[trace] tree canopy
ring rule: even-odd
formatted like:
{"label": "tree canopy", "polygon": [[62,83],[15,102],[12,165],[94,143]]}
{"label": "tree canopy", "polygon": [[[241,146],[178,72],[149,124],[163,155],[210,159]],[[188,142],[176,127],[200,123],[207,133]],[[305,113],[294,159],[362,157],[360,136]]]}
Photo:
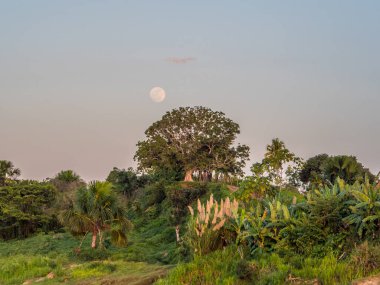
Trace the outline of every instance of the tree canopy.
{"label": "tree canopy", "polygon": [[14,167],[13,163],[10,161],[4,160],[0,160],[0,186],[4,186],[6,184],[6,180],[14,178],[20,175],[21,173],[20,169]]}
{"label": "tree canopy", "polygon": [[337,156],[333,156],[328,159],[323,166],[325,178],[333,184],[338,177],[342,179],[349,184],[353,184],[357,181],[363,182],[366,176],[368,177],[371,183],[375,181],[375,176],[359,162],[355,156],[339,155]]}
{"label": "tree canopy", "polygon": [[22,183],[10,186],[0,187],[0,239],[6,239],[26,237],[33,233],[39,229],[52,229],[57,225],[55,215],[52,215],[48,210],[54,202],[56,197],[56,190],[51,184],[45,183],[32,182],[30,183]]}
{"label": "tree canopy", "polygon": [[245,145],[234,145],[236,137],[240,132],[239,125],[228,118],[221,112],[212,111],[210,108],[200,107],[181,107],[168,112],[158,121],[152,124],[145,132],[146,140],[138,142],[135,157],[138,160],[139,168],[144,170],[153,169],[160,169],[173,170],[185,174],[185,180],[190,181],[194,172],[202,173],[206,172],[209,176],[212,172],[223,175],[241,175],[244,166],[249,154],[249,147]]}
{"label": "tree canopy", "polygon": [[130,196],[140,185],[139,177],[138,177],[136,172],[131,167],[126,170],[124,169],[119,169],[115,166],[112,171],[111,171],[106,179],[106,181],[112,183],[117,191],[124,194],[125,195]]}
{"label": "tree canopy", "polygon": [[370,183],[375,182],[375,176],[357,160],[355,156],[342,155],[330,156],[326,154],[320,154],[308,159],[303,166],[300,175],[301,181],[310,188],[322,186],[327,183],[333,184],[337,178],[343,179],[347,184],[353,184],[357,181],[364,182],[366,175]]}
{"label": "tree canopy", "polygon": [[302,163],[301,159],[287,149],[284,142],[277,138],[273,139],[272,140],[271,144],[267,145],[264,159],[262,160],[263,168],[268,175],[268,178],[277,186],[283,186],[284,182],[284,170],[286,166],[286,173],[288,180],[291,180],[294,184],[298,183],[293,181],[298,179],[294,177],[298,171]]}

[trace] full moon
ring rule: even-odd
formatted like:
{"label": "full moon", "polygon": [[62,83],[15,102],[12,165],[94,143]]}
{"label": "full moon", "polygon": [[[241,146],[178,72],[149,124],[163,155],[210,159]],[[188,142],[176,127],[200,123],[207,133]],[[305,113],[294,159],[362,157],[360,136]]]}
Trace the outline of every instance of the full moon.
{"label": "full moon", "polygon": [[155,87],[150,90],[150,96],[151,100],[158,103],[163,102],[166,96],[166,93],[164,89],[160,87]]}

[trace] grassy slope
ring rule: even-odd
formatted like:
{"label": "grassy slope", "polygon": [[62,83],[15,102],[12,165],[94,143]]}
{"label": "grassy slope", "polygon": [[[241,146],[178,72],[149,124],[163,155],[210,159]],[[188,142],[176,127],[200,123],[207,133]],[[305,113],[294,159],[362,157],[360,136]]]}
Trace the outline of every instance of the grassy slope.
{"label": "grassy slope", "polygon": [[37,281],[38,278],[45,276],[52,271],[56,277],[51,280],[43,280],[38,284],[56,284],[62,282],[66,282],[66,284],[150,284],[159,277],[165,275],[168,267],[161,265],[127,261],[124,256],[127,249],[117,250],[114,247],[105,254],[99,252],[98,258],[103,259],[96,261],[84,261],[91,254],[90,250],[84,250],[90,246],[90,239],[85,239],[83,246],[83,255],[79,258],[72,250],[78,246],[79,241],[75,239],[68,233],[61,233],[47,235],[41,234],[27,239],[8,242],[0,242],[0,284],[21,284],[27,280]]}
{"label": "grassy slope", "polygon": [[[139,214],[132,218],[134,228],[128,235],[129,241],[128,246],[124,248],[109,247],[105,252],[97,251],[94,255],[90,247],[90,236],[86,238],[82,245],[82,251],[79,258],[73,251],[80,244],[80,240],[74,238],[68,233],[39,234],[24,240],[15,240],[7,242],[0,242],[0,284],[20,284],[27,280],[35,281],[51,272],[56,276],[53,280],[43,280],[38,284],[53,284],[64,282],[71,284],[151,284],[153,280],[166,274],[170,264],[176,263],[179,259],[174,227],[170,223],[171,208],[166,200],[152,208],[142,210]],[[143,194],[141,200],[146,199]]]}

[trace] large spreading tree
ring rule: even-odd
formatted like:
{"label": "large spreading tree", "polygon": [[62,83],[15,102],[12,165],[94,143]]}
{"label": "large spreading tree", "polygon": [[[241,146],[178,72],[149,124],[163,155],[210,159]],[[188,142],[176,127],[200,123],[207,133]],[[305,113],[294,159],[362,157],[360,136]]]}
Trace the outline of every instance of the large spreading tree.
{"label": "large spreading tree", "polygon": [[196,172],[199,174],[207,173],[208,177],[214,172],[218,175],[231,176],[242,175],[242,170],[249,155],[249,147],[245,145],[235,144],[236,135],[240,133],[239,125],[228,118],[221,112],[217,112],[205,107],[197,106],[199,107],[181,107],[168,112],[158,121],[152,124],[145,132],[147,139],[137,143],[138,148],[135,157],[138,161],[140,170],[160,170],[175,171],[183,173],[186,181],[192,181],[192,175]]}

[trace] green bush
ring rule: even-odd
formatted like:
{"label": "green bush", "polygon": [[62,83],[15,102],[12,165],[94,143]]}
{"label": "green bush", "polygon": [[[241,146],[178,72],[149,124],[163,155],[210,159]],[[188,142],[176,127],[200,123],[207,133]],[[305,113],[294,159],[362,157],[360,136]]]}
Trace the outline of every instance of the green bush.
{"label": "green bush", "polygon": [[242,259],[237,263],[236,272],[236,273],[239,279],[250,281],[254,278],[257,278],[257,269],[255,265],[254,264],[250,264],[247,260],[243,259]]}

